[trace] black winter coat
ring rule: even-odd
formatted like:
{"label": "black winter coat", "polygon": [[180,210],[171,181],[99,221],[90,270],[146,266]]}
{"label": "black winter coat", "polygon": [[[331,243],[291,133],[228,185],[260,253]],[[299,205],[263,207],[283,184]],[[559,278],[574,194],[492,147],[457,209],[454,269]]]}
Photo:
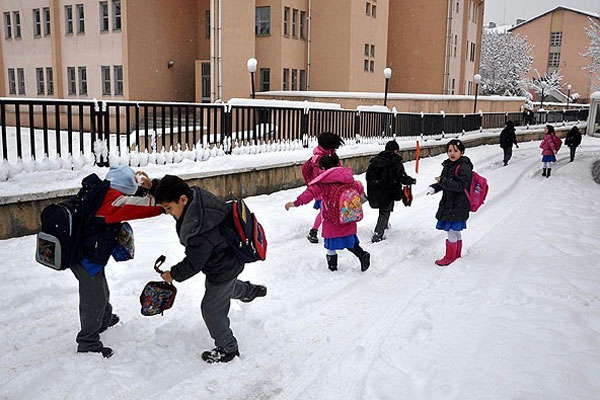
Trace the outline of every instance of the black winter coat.
{"label": "black winter coat", "polygon": [[581,144],[582,138],[581,133],[578,131],[570,130],[567,135],[565,141],[565,145],[569,147],[577,147]]}
{"label": "black winter coat", "polygon": [[235,278],[241,273],[244,267],[233,250],[228,244],[220,229],[220,225],[226,217],[228,211],[225,203],[211,193],[198,187],[192,187],[192,196],[189,200],[180,219],[176,222],[176,230],[181,243],[185,248],[185,258],[171,268],[171,275],[175,281],[184,281],[201,271],[206,274],[206,279],[215,283],[225,282]]}
{"label": "black winter coat", "polygon": [[373,158],[370,162],[366,175],[368,200],[371,207],[376,209],[389,204],[396,200],[401,200],[403,195],[401,185],[409,185],[413,184],[417,181],[406,174],[405,170],[402,163],[403,161],[401,156],[393,152],[383,151]]}
{"label": "black winter coat", "polygon": [[443,193],[436,216],[438,220],[451,222],[467,220],[469,216],[470,208],[470,203],[464,189],[468,191],[471,183],[473,166],[469,158],[462,156],[457,161],[446,160],[442,163],[443,167],[440,182],[430,186],[437,192],[443,189]]}
{"label": "black winter coat", "polygon": [[507,125],[502,131],[500,135],[500,147],[503,148],[510,148],[514,145],[512,144],[517,145],[516,133],[514,128],[509,128]]}

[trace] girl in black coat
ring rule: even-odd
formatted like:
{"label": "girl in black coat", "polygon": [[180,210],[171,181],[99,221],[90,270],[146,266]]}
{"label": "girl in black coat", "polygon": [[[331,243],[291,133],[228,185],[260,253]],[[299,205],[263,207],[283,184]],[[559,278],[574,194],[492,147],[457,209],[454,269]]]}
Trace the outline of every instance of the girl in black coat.
{"label": "girl in black coat", "polygon": [[573,126],[571,130],[568,133],[565,140],[565,144],[570,148],[570,162],[573,162],[574,160],[576,148],[581,144],[582,137],[580,132],[577,126]]}
{"label": "girl in black coat", "polygon": [[430,187],[427,193],[431,195],[443,190],[442,197],[436,217],[438,221],[435,228],[448,232],[448,238],[446,242],[446,253],[443,258],[435,261],[438,266],[447,266],[461,256],[462,244],[461,231],[466,228],[466,221],[469,217],[470,203],[466,193],[471,184],[473,166],[469,158],[464,156],[465,146],[459,139],[453,139],[446,144],[448,159],[442,163],[443,167],[442,173]]}
{"label": "girl in black coat", "polygon": [[505,166],[507,165],[512,156],[512,148],[513,144],[518,148],[515,129],[513,121],[508,120],[506,124],[500,135],[500,146],[503,150],[504,154],[503,162]]}

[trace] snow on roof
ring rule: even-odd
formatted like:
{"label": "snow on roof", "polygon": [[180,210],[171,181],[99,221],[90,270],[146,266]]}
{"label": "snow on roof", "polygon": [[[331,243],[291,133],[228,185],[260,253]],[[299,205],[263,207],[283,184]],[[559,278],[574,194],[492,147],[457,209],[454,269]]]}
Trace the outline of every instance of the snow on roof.
{"label": "snow on roof", "polygon": [[505,25],[499,25],[493,28],[486,28],[484,27],[485,32],[490,33],[505,33],[515,25],[507,24]]}
{"label": "snow on roof", "polygon": [[[271,91],[267,92],[262,92],[255,94],[258,96],[282,96],[314,98],[343,98],[366,99],[379,99],[383,100],[384,96],[384,92],[346,92],[324,91]],[[387,93],[388,100],[474,100],[474,95],[452,95],[430,94],[406,93]],[[525,101],[525,97],[512,96],[503,96],[494,95],[490,96],[477,96],[481,99],[499,101]]]}
{"label": "snow on roof", "polygon": [[544,12],[517,25],[507,30],[510,32],[517,28],[529,23],[536,19],[541,17],[549,13],[562,9],[570,11],[577,13],[586,15],[593,18],[600,18],[600,14],[592,12],[561,5],[554,8],[550,10]]}

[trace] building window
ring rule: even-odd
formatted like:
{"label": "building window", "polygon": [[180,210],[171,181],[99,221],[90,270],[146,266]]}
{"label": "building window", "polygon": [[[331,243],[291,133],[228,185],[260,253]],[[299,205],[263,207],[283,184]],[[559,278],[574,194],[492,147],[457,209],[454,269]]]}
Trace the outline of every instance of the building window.
{"label": "building window", "polygon": [[296,91],[298,89],[297,82],[298,74],[298,70],[296,69],[292,69],[292,74],[291,85],[292,91]]}
{"label": "building window", "polygon": [[47,36],[51,35],[51,28],[50,15],[50,11],[49,7],[45,7],[44,9],[43,7],[44,21],[44,36]]}
{"label": "building window", "polygon": [[270,35],[270,5],[265,7],[256,7],[255,16],[255,34],[258,36],[263,36]]}
{"label": "building window", "polygon": [[123,67],[119,65],[120,66],[114,66],[114,77],[115,81],[114,92],[115,95],[123,95]]}
{"label": "building window", "polygon": [[41,15],[40,9],[33,9],[33,34],[35,38],[37,38],[41,37],[42,32],[42,28]]}
{"label": "building window", "polygon": [[475,43],[471,43],[470,61],[473,62],[475,61],[476,45]]}
{"label": "building window", "polygon": [[53,71],[51,67],[47,67],[46,70],[46,74],[47,86],[46,84],[47,91],[47,95],[52,95],[54,94],[53,77]]}
{"label": "building window", "polygon": [[469,51],[469,42],[467,39],[466,44],[466,48],[465,55],[466,53],[466,58],[468,61]]}
{"label": "building window", "polygon": [[201,101],[204,103],[208,103],[211,101],[210,84],[210,62],[202,62],[201,65],[201,89],[202,97]]}
{"label": "building window", "polygon": [[369,60],[365,59],[364,62],[364,71],[367,72],[369,71]]}
{"label": "building window", "polygon": [[84,33],[85,31],[85,26],[84,5],[82,4],[77,4],[76,6],[77,12],[78,26],[77,33]]}
{"label": "building window", "polygon": [[474,3],[473,2],[472,15],[472,21],[475,23],[477,23],[477,19],[478,9],[479,8],[478,4]]}
{"label": "building window", "polygon": [[457,51],[457,35],[455,35],[454,40],[454,57],[456,57]]}
{"label": "building window", "polygon": [[208,40],[210,37],[210,32],[211,28],[210,19],[210,10],[206,10],[205,13],[205,36]]}
{"label": "building window", "polygon": [[298,36],[297,30],[298,26],[298,11],[297,9],[293,9],[292,18],[292,36],[295,38],[299,37]]}
{"label": "building window", "polygon": [[105,32],[109,31],[109,15],[108,2],[106,1],[102,1],[99,3],[100,19],[100,32]]}
{"label": "building window", "polygon": [[372,17],[376,18],[376,11],[377,7],[374,5],[372,5]]}
{"label": "building window", "polygon": [[364,47],[364,54],[367,58],[369,55],[369,51],[370,47],[369,44],[365,44]]}
{"label": "building window", "polygon": [[452,81],[451,94],[454,95],[455,93],[455,80],[453,77]]}
{"label": "building window", "polygon": [[87,95],[87,72],[86,67],[78,67],[79,83],[79,95]]}
{"label": "building window", "polygon": [[370,48],[370,53],[371,57],[375,57],[375,45],[371,45]]}
{"label": "building window", "polygon": [[[12,38],[12,29],[10,12],[4,12],[5,35],[5,39],[8,40]],[[13,69],[13,73],[14,75],[14,71]]]}
{"label": "building window", "polygon": [[374,70],[374,62],[372,59],[370,62],[370,72],[372,72],[373,74]]}
{"label": "building window", "polygon": [[112,0],[113,16],[113,31],[119,31],[122,29],[121,8],[121,1],[119,0]]}
{"label": "building window", "polygon": [[14,95],[16,95],[16,82],[15,71],[13,68],[9,68],[8,71],[9,92],[9,94]]}
{"label": "building window", "polygon": [[289,69],[285,68],[283,70],[283,90],[285,91],[289,90]]}
{"label": "building window", "polygon": [[67,67],[67,71],[68,91],[68,95],[76,95],[76,76],[75,67]]}
{"label": "building window", "polygon": [[18,94],[20,95],[24,95],[26,94],[25,87],[25,78],[24,69],[22,68],[17,68],[17,72],[18,90]]}
{"label": "building window", "polygon": [[456,5],[456,13],[460,12],[459,11],[459,1],[457,0]]}
{"label": "building window", "polygon": [[261,67],[260,72],[261,91],[269,91],[270,89],[270,69],[266,68],[262,68]]}
{"label": "building window", "polygon": [[111,86],[110,67],[108,66],[101,66],[102,89],[102,95],[111,95]]}
{"label": "building window", "polygon": [[43,68],[36,68],[36,73],[37,93],[39,95],[44,95],[45,91],[44,84],[44,72]]}
{"label": "building window", "polygon": [[17,10],[17,12],[13,12],[13,17],[15,26],[15,30],[14,35],[15,39],[20,39],[21,37],[21,27],[20,18],[20,14]]}
{"label": "building window", "polygon": [[306,15],[305,11],[300,11],[300,37],[301,39],[305,39],[305,25]]}
{"label": "building window", "polygon": [[306,71],[304,70],[300,70],[299,73],[299,90],[302,91],[306,91]]}
{"label": "building window", "polygon": [[68,34],[72,34],[73,32],[73,16],[72,7],[71,5],[67,5],[66,7],[65,5],[65,33]]}
{"label": "building window", "polygon": [[368,2],[366,2],[366,4],[365,13],[370,16],[371,14],[371,4]]}
{"label": "building window", "polygon": [[551,52],[550,54],[549,52],[548,67],[559,67],[560,59],[560,53],[558,52]]}
{"label": "building window", "polygon": [[283,32],[284,36],[289,36],[289,26],[290,12],[290,8],[288,7],[284,7],[284,15],[283,28]]}
{"label": "building window", "polygon": [[550,39],[550,46],[561,46],[562,42],[562,32],[551,32]]}

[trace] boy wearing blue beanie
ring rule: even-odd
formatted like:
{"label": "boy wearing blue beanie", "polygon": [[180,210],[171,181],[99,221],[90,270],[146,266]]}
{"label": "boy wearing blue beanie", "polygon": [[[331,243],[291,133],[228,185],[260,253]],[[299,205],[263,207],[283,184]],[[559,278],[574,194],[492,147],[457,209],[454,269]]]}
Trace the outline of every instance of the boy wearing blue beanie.
{"label": "boy wearing blue beanie", "polygon": [[153,196],[148,196],[146,191],[138,187],[138,179],[142,188],[149,189],[152,185],[146,173],[133,171],[129,166],[110,167],[105,180],[101,181],[94,173],[83,180],[83,185],[92,188],[82,203],[82,213],[86,222],[83,226],[80,238],[83,254],[82,260],[71,268],[79,284],[79,312],[81,329],[76,338],[79,353],[101,353],[106,359],[113,355],[112,349],[104,346],[100,339],[100,333],[119,322],[119,317],[112,313],[112,307],[109,300],[109,290],[106,279],[104,269],[117,243],[118,234],[124,221],[156,216],[162,213],[162,207],[156,206]]}

